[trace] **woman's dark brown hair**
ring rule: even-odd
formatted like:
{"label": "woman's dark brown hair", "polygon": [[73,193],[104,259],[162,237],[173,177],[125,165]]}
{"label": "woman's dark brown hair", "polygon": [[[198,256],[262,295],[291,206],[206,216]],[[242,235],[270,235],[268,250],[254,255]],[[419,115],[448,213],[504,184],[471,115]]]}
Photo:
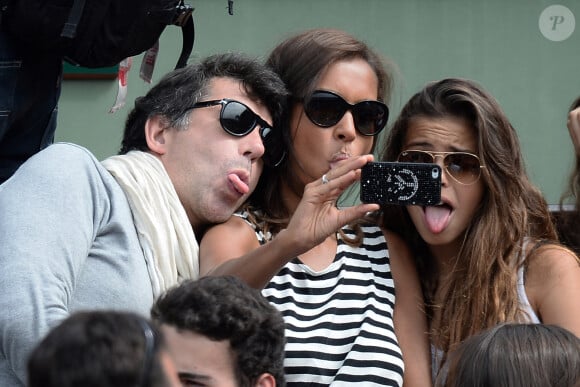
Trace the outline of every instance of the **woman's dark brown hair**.
{"label": "woman's dark brown hair", "polygon": [[285,145],[289,155],[283,163],[277,168],[270,168],[266,166],[257,188],[250,199],[250,206],[262,210],[265,230],[275,233],[286,226],[291,215],[280,199],[281,186],[284,181],[301,194],[304,188],[298,181],[287,160],[292,156],[293,150],[289,124],[294,105],[301,102],[315,90],[316,86],[328,67],[339,61],[360,58],[367,62],[375,73],[378,81],[378,100],[388,103],[392,87],[392,75],[387,70],[388,61],[373,50],[365,43],[343,31],[334,29],[313,29],[302,32],[287,39],[275,47],[267,59],[267,65],[277,73],[282,79],[291,96],[288,101],[282,121],[282,131]]}

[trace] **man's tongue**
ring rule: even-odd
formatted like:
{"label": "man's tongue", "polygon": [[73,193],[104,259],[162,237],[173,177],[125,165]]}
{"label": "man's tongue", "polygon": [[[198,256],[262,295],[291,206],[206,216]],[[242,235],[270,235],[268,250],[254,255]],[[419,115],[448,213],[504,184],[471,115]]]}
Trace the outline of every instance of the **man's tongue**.
{"label": "man's tongue", "polygon": [[228,175],[229,182],[230,181],[231,182],[236,190],[242,194],[245,194],[249,192],[249,188],[247,184],[241,180],[237,174],[233,173],[232,173]]}
{"label": "man's tongue", "polygon": [[425,213],[426,221],[427,225],[432,233],[440,233],[445,227],[449,218],[451,212],[451,208],[447,206],[430,206],[425,208]]}

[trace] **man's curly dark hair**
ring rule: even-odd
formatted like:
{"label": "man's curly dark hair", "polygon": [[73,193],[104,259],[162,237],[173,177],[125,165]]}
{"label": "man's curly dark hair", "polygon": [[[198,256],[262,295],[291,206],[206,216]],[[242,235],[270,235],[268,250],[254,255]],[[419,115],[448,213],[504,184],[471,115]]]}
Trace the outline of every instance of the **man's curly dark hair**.
{"label": "man's curly dark hair", "polygon": [[151,315],[154,321],[174,327],[180,330],[191,331],[217,341],[228,340],[234,355],[235,374],[240,387],[253,387],[259,376],[267,372],[275,378],[277,386],[286,386],[283,367],[285,339],[283,319],[279,311],[264,298],[259,291],[250,287],[235,276],[213,276],[185,281],[169,290],[157,300],[152,308]]}

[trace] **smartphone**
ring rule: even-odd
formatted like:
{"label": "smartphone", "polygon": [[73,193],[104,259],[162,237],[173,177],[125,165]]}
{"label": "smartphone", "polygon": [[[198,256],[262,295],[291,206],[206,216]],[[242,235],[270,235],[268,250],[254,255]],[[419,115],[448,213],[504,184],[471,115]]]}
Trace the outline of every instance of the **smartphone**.
{"label": "smartphone", "polygon": [[432,163],[373,162],[369,162],[362,167],[360,197],[361,202],[366,203],[431,206],[439,204],[441,199],[441,169],[439,165]]}

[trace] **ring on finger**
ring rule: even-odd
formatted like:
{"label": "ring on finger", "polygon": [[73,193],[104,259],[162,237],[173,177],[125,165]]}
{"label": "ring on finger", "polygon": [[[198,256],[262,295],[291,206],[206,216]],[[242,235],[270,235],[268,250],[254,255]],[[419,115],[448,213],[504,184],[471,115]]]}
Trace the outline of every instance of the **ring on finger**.
{"label": "ring on finger", "polygon": [[322,184],[326,184],[329,183],[330,180],[328,178],[326,174],[325,173],[322,177]]}

